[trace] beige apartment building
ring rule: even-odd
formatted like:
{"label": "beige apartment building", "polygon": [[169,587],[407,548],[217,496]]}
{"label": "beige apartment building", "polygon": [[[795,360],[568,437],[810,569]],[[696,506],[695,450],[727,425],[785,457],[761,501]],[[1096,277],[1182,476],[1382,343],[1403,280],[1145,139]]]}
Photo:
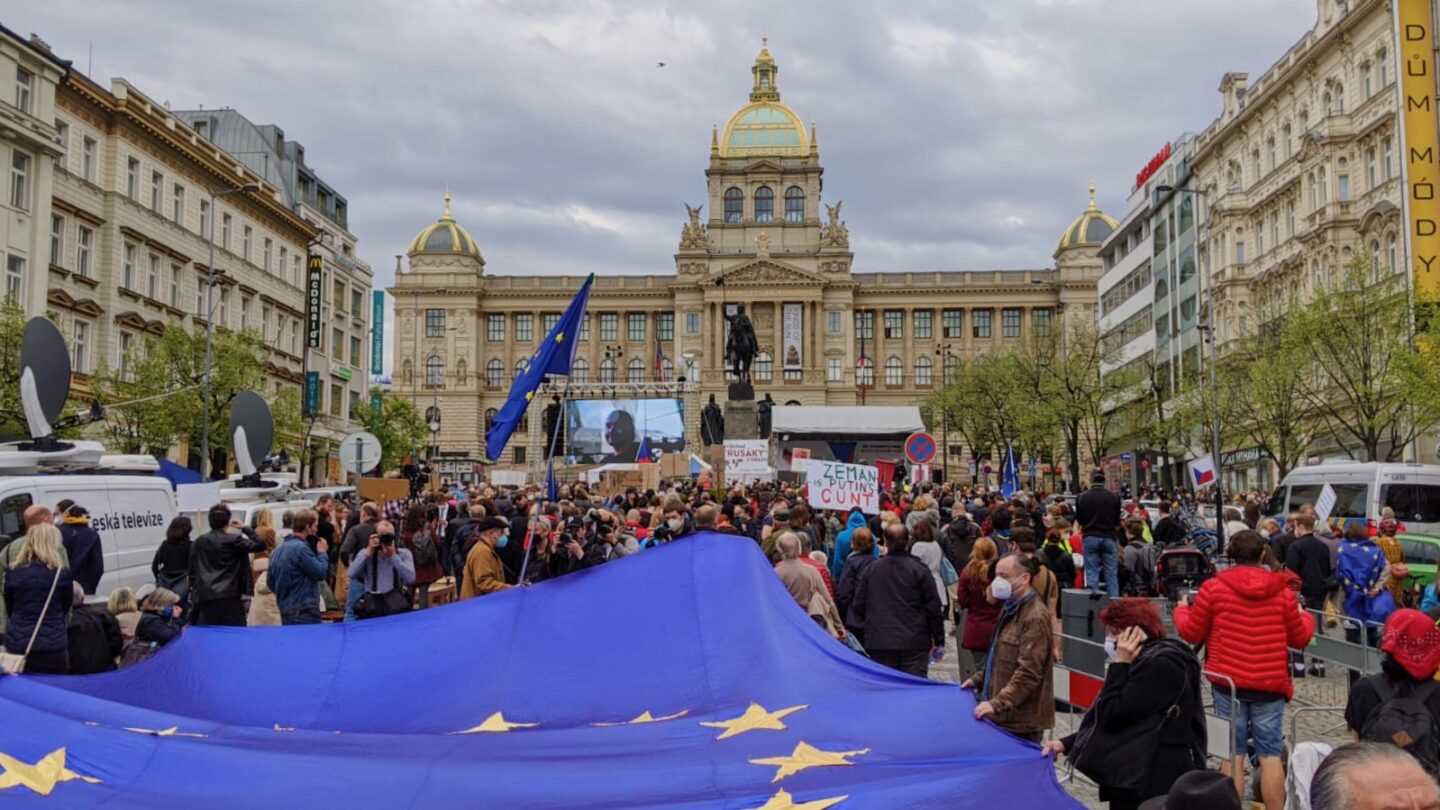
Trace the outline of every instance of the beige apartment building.
{"label": "beige apartment building", "polygon": [[[688,446],[699,450],[699,412],[712,393],[722,404],[727,395],[724,355],[727,310],[743,304],[756,329],[760,351],[752,371],[757,400],[769,393],[779,405],[918,405],[941,383],[947,365],[1058,328],[1069,318],[1093,319],[1101,242],[1115,224],[1091,200],[1056,245],[1054,267],[1002,270],[857,272],[842,201],[825,202],[817,129],[781,100],[777,63],[765,47],[753,61],[749,100],[710,134],[705,202],[681,220],[673,273],[596,278],[567,391],[571,397],[677,396],[684,398]],[[450,214],[448,195],[443,215],[416,235],[392,289],[396,315],[393,395],[413,397],[422,410],[435,407],[441,417],[435,441],[443,473],[464,472],[483,459],[484,431],[508,393],[518,365],[528,359],[583,282],[583,273],[562,277],[490,272],[477,242]],[[542,454],[540,406],[536,405],[498,465],[538,470]],[[963,470],[966,450],[953,441],[950,464]]]}

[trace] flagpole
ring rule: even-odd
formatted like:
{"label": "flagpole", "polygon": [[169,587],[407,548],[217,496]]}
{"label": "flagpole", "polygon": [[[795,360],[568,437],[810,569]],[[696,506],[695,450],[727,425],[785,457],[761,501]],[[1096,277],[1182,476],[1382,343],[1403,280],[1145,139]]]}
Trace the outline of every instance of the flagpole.
{"label": "flagpole", "polygon": [[570,382],[568,376],[565,385],[561,390],[560,411],[555,420],[549,443],[549,452],[547,456],[547,481],[533,509],[524,543],[524,553],[518,583],[524,584],[533,545],[533,539],[543,507],[548,497],[548,475],[553,469],[553,459],[559,434],[566,415],[566,406]]}

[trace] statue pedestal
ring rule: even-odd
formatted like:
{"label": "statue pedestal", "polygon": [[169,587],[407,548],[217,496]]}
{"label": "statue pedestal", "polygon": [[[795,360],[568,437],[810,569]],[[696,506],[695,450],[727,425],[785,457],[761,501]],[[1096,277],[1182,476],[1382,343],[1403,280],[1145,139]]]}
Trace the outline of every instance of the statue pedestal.
{"label": "statue pedestal", "polygon": [[760,439],[757,404],[752,401],[739,401],[731,400],[726,402],[724,407],[725,419],[725,439]]}
{"label": "statue pedestal", "polygon": [[728,401],[754,401],[754,393],[753,386],[749,383],[739,382],[729,384],[728,389]]}

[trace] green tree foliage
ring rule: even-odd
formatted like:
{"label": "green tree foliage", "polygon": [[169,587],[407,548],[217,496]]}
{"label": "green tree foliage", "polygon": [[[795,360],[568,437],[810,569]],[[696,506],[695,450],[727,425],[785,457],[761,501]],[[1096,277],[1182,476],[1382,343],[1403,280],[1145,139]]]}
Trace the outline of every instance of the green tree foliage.
{"label": "green tree foliage", "polygon": [[424,446],[428,436],[428,430],[419,412],[408,398],[381,394],[380,409],[373,409],[370,398],[362,398],[353,411],[352,416],[358,427],[371,433],[379,440],[382,450],[381,469],[386,471],[397,469],[405,456],[414,448]]}

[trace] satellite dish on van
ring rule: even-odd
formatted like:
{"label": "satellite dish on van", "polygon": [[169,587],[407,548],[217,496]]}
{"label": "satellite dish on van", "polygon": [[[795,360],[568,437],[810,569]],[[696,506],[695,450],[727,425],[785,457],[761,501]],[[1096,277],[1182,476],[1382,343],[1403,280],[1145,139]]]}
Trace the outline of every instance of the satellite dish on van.
{"label": "satellite dish on van", "polygon": [[53,424],[59,417],[68,398],[71,379],[71,361],[64,339],[56,325],[47,318],[37,316],[29,320],[24,330],[20,355],[20,397],[31,438],[37,441],[51,436],[54,432]]}
{"label": "satellite dish on van", "polygon": [[366,431],[356,431],[345,436],[339,447],[339,458],[344,468],[360,477],[366,471],[374,468],[380,462],[382,451],[380,442],[374,435]]}
{"label": "satellite dish on van", "polygon": [[256,461],[264,459],[272,447],[274,431],[273,417],[266,401],[257,392],[245,391],[237,395],[231,405],[230,431],[237,469],[242,477],[254,476],[257,471]]}

